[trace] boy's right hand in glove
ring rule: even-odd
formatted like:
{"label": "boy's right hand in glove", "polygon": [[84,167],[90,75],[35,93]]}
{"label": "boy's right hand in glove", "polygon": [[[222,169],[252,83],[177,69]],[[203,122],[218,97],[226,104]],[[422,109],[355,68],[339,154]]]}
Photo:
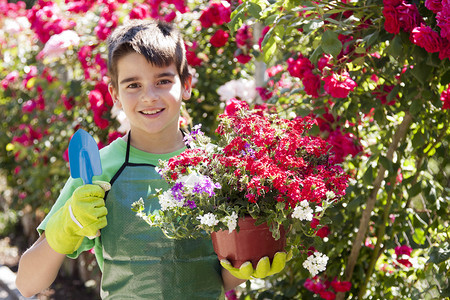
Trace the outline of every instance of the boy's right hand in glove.
{"label": "boy's right hand in glove", "polygon": [[74,192],[72,196],[48,221],[45,231],[47,241],[51,248],[57,252],[63,254],[70,254],[79,248],[85,236],[90,237],[95,237],[99,229],[104,228],[107,224],[106,216],[107,212],[104,201],[105,191],[110,190],[110,184],[106,182],[94,182],[94,184],[89,184],[78,187]]}

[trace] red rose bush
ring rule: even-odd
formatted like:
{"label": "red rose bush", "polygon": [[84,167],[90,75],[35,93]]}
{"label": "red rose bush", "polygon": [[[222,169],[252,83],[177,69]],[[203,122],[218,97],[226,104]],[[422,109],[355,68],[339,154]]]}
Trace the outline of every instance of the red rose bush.
{"label": "red rose bush", "polygon": [[[323,217],[326,209],[341,199],[345,194],[348,178],[340,166],[329,162],[330,146],[321,138],[309,136],[308,131],[314,124],[314,120],[308,117],[291,120],[283,119],[274,114],[268,114],[260,110],[250,110],[245,102],[234,100],[225,108],[225,113],[219,116],[218,141],[212,144],[210,139],[201,132],[199,124],[184,138],[189,148],[179,155],[159,164],[159,172],[169,185],[169,190],[157,193],[161,209],[146,215],[143,200],[136,201],[132,208],[151,225],[159,227],[169,238],[195,238],[217,230],[239,230],[237,219],[241,217],[252,216],[258,224],[267,223],[275,239],[279,239],[281,226],[287,229],[288,245],[293,246],[295,238],[300,238],[300,242],[306,256],[307,249],[315,245],[308,243],[314,240],[315,232],[311,225],[312,221],[317,229],[325,227],[316,223]],[[315,255],[321,259],[320,263],[315,261],[314,255],[303,266],[315,274],[324,270],[328,257],[316,251]]]}

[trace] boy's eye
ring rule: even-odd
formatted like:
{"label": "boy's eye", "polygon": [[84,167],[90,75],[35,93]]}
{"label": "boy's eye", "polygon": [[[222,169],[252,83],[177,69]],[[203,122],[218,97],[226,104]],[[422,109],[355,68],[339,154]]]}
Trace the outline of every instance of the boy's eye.
{"label": "boy's eye", "polygon": [[137,83],[132,83],[128,85],[127,88],[138,88],[140,85]]}
{"label": "boy's eye", "polygon": [[158,81],[158,85],[164,85],[169,84],[172,82],[170,80],[166,79],[161,79],[163,80]]}

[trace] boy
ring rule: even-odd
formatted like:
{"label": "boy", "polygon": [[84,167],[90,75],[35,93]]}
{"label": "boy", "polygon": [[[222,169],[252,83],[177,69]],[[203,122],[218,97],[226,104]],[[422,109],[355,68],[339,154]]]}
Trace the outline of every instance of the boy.
{"label": "boy", "polygon": [[[111,80],[109,90],[115,104],[125,112],[130,123],[131,130],[124,138],[116,140],[101,151],[103,174],[94,178],[103,181],[90,185],[82,185],[81,179],[69,179],[49,214],[39,226],[40,237],[31,248],[26,251],[20,260],[16,283],[23,296],[30,296],[48,287],[53,282],[66,255],[75,259],[81,252],[93,248],[102,273],[101,294],[102,299],[223,299],[224,289],[229,290],[253,276],[261,277],[278,272],[284,268],[285,256],[281,256],[280,263],[267,264],[268,260],[254,271],[250,263],[239,269],[234,269],[227,261],[221,262],[226,269],[222,269],[209,239],[181,240],[167,239],[158,228],[151,228],[131,211],[131,204],[139,198],[147,199],[145,206],[152,210],[160,208],[157,199],[151,197],[155,190],[168,187],[154,168],[160,159],[165,160],[182,152],[185,147],[179,125],[181,101],[189,99],[191,94],[191,76],[188,71],[183,40],[180,34],[172,25],[157,21],[133,21],[116,29],[108,39],[108,69]],[[85,237],[94,236],[101,228],[101,235],[91,239]]]}

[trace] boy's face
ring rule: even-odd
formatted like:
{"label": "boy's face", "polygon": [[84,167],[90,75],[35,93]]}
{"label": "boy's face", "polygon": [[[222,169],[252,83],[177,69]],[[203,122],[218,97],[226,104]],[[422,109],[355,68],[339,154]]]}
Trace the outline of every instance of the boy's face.
{"label": "boy's face", "polygon": [[191,90],[191,79],[187,80],[187,83],[182,84],[175,64],[160,68],[153,65],[147,61],[143,55],[133,52],[124,56],[117,61],[118,79],[118,85],[117,90],[110,85],[109,89],[113,99],[118,107],[122,109],[129,120],[131,129],[133,133],[133,140],[151,138],[161,140],[161,137],[168,137],[179,134],[179,121],[181,102],[190,98]]}

